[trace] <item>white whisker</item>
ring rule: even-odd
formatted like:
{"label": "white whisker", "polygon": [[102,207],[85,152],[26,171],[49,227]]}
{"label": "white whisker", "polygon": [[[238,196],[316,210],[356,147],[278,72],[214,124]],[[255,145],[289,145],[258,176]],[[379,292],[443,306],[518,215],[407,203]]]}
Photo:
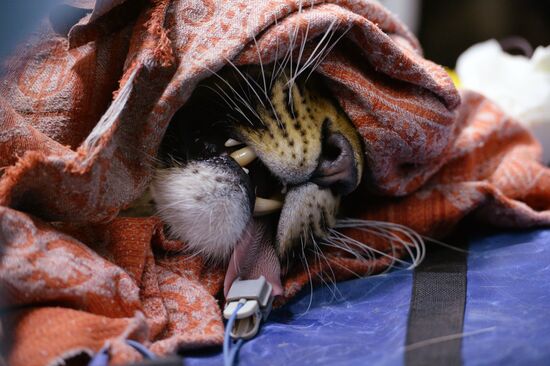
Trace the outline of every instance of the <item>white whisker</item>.
{"label": "white whisker", "polygon": [[[305,70],[310,66],[317,56],[315,56],[315,55],[317,51],[322,45],[324,41],[333,28],[336,23],[336,20],[333,20],[327,29],[306,61],[300,70],[296,73],[295,77],[297,77]],[[324,46],[319,54],[319,55],[323,53],[324,48]],[[330,40],[330,37],[327,43],[327,45]]]}
{"label": "white whisker", "polygon": [[356,229],[365,232],[387,239],[392,243],[395,241],[399,242],[408,253],[410,257],[416,261],[419,259],[416,253],[413,253],[412,249],[410,248],[411,244],[402,239],[394,233],[387,229],[384,234],[384,232],[380,232],[381,228],[376,228],[375,230],[371,229],[363,228],[358,228]]}
{"label": "white whisker", "polygon": [[[232,99],[230,95],[220,86],[218,84],[215,84],[217,88],[218,86],[219,92],[215,90],[215,89],[208,86],[206,87],[209,88],[225,101],[228,106],[229,107],[233,110],[238,112],[248,121],[250,125],[254,125],[252,121],[250,119],[238,105],[236,101]],[[232,106],[229,102],[233,102]],[[223,93],[224,97],[221,93]]]}
{"label": "white whisker", "polygon": [[[366,256],[368,260],[374,260],[376,256],[370,247],[371,246],[365,245],[358,246],[353,243],[349,243],[346,236],[342,235],[339,231],[332,232],[331,230],[330,234],[332,235],[331,240],[332,238],[332,243],[336,245],[340,245],[344,250],[351,251],[355,255],[357,259],[362,259]],[[350,246],[350,244],[355,246]],[[358,251],[357,253],[356,248]],[[355,254],[360,253],[362,254]]]}
{"label": "white whisker", "polygon": [[[283,126],[282,122],[279,118],[278,114],[268,94],[264,92],[264,93],[275,118],[279,126]],[[251,83],[252,82],[261,89],[261,87],[256,80],[255,80],[247,74],[247,75],[250,79]]]}
{"label": "white whisker", "polygon": [[[370,220],[350,219],[339,219],[334,229],[329,229],[330,236],[327,241],[329,246],[336,246],[345,251],[352,252],[356,255],[354,251],[350,249],[350,245],[361,250],[368,248],[369,252],[389,258],[392,262],[389,267],[390,269],[396,263],[404,265],[409,269],[414,268],[420,264],[425,256],[425,244],[423,238],[413,230],[405,226],[393,223]],[[335,229],[342,229],[345,228],[352,228],[388,240],[391,250],[391,254],[376,249],[371,247],[366,243],[362,243],[357,240],[346,235]],[[408,262],[397,257],[395,244],[399,244],[403,249],[407,251],[412,262]]]}
{"label": "white whisker", "polygon": [[308,36],[310,27],[310,23],[308,21],[306,28],[305,33],[302,38],[302,40],[300,46],[298,57],[296,62],[296,66],[294,75],[293,76],[291,72],[291,80],[295,81],[297,76],[300,69],[300,64],[306,44],[308,40]]}
{"label": "white whisker", "polygon": [[[364,258],[352,250],[348,248],[345,248],[338,244],[334,244],[330,241],[326,239],[322,241],[321,240],[320,245],[334,248],[343,250],[347,252],[356,257],[356,259],[363,260],[364,260]],[[360,275],[354,271],[342,265],[337,262],[333,262],[337,265],[343,269],[349,272],[353,275],[358,278],[361,278],[365,276]],[[371,269],[369,269],[369,271],[366,275],[370,274],[371,273]]]}
{"label": "white whisker", "polygon": [[456,246],[451,245],[447,243],[440,241],[430,237],[425,236],[421,236],[429,243],[435,244],[449,249],[452,250],[463,253],[469,253],[469,251],[465,249],[460,248]]}
{"label": "white whisker", "polygon": [[313,285],[311,273],[307,259],[305,252],[305,245],[303,236],[301,234],[300,238],[301,244],[301,254],[302,262],[305,266],[308,275],[310,287],[310,299],[308,305],[308,306],[305,312],[299,315],[299,316],[303,316],[304,315],[310,310],[313,300]]}
{"label": "white whisker", "polygon": [[[393,256],[387,253],[371,247],[369,247],[373,252],[377,254],[391,259],[404,265],[408,266],[409,269],[413,267],[414,261],[413,264],[412,264],[393,255]],[[348,241],[348,243],[356,245],[360,247],[367,245],[364,243],[362,243],[340,232],[338,232],[342,237],[343,238]]]}
{"label": "white whisker", "polygon": [[376,229],[380,230],[383,229],[387,232],[398,232],[410,239],[410,242],[406,242],[406,248],[411,247],[416,250],[416,255],[411,255],[412,258],[415,258],[415,262],[421,263],[425,256],[425,243],[422,236],[413,230],[403,225],[389,222],[371,220],[349,219],[339,219],[336,228],[355,228],[364,231],[364,229]]}
{"label": "white whisker", "polygon": [[246,78],[239,68],[230,60],[226,58],[225,61],[231,66],[235,69],[235,70],[242,78],[247,84],[252,92],[254,93],[258,100],[262,105],[265,109],[265,106],[261,98],[254,88],[250,83],[248,79],[249,78]]}
{"label": "white whisker", "polygon": [[[215,76],[220,79],[223,83],[227,85],[233,93],[241,102],[246,108],[250,110],[255,117],[261,122],[262,120],[256,111],[244,97],[240,95],[234,87],[224,78],[216,72],[205,66],[201,66],[210,72]],[[221,87],[220,90],[222,90]]]}
{"label": "white whisker", "polygon": [[263,89],[264,95],[268,96],[267,95],[267,87],[264,69],[262,57],[260,52],[256,38],[253,32],[252,34],[253,40],[254,42],[258,57],[259,60],[263,83]]}
{"label": "white whisker", "polygon": [[[340,292],[337,286],[336,281],[336,276],[331,265],[329,260],[328,259],[324,254],[319,246],[310,228],[309,232],[313,247],[314,252],[318,254],[317,255],[319,259],[319,266],[321,269],[321,258],[324,259],[324,260],[328,267],[332,275],[332,283],[334,288],[335,289],[330,291],[334,294],[334,298],[336,298],[336,292],[340,293],[340,298],[343,299],[343,295]],[[327,286],[328,288],[328,283]]]}
{"label": "white whisker", "polygon": [[476,330],[468,332],[464,332],[447,335],[424,340],[405,346],[402,349],[406,352],[432,345],[436,344],[450,341],[484,333],[491,332],[498,328],[494,325],[493,327],[489,327]]}
{"label": "white whisker", "polygon": [[[272,89],[274,80],[276,79],[275,75],[276,75],[275,71],[277,67],[277,63],[279,56],[279,39],[277,36],[276,41],[276,51],[274,60],[272,70],[270,81],[270,87],[269,85],[270,90]],[[275,28],[278,28],[278,21],[276,17],[275,20]]]}
{"label": "white whisker", "polygon": [[[326,58],[330,53],[332,50],[347,33],[352,28],[351,24],[333,43],[328,49],[322,51],[319,55],[320,55],[317,59],[314,66],[312,67],[310,72],[306,78],[306,80],[308,80],[314,70],[316,70],[319,66]],[[330,38],[327,42],[327,44],[330,44],[330,40],[332,39],[332,34]],[[333,36],[336,32],[336,28],[333,34]]]}
{"label": "white whisker", "polygon": [[[326,285],[328,290],[332,293],[332,297],[331,301],[334,301],[337,297],[336,292],[337,288],[334,281],[331,281],[332,287],[331,286],[324,277],[324,273],[323,271],[319,271],[316,275],[316,276],[322,284]],[[314,259],[314,263],[318,264],[320,267],[322,263],[320,256],[320,251],[316,250],[316,249],[317,248],[313,247],[309,249],[312,254],[313,252]]]}

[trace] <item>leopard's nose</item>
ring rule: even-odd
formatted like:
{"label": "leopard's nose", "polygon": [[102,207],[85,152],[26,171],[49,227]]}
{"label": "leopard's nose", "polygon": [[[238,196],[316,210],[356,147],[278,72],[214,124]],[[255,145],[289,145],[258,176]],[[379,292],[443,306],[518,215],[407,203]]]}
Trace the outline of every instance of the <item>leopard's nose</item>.
{"label": "leopard's nose", "polygon": [[358,170],[351,144],[342,134],[338,133],[329,132],[324,138],[322,150],[318,165],[312,176],[311,181],[322,187],[330,188],[341,195],[346,195],[355,189],[358,181]]}

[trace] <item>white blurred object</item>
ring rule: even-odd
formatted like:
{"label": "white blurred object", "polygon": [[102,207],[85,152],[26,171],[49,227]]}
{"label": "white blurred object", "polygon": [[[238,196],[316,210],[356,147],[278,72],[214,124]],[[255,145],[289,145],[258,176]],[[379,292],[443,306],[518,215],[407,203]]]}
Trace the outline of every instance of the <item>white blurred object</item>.
{"label": "white blurred object", "polygon": [[463,88],[477,91],[485,95],[495,102],[507,113],[529,127],[542,144],[544,149],[544,163],[550,163],[550,46],[537,48],[531,59],[523,56],[513,56],[503,52],[497,41],[491,40],[473,46],[467,50],[458,58],[456,70]]}
{"label": "white blurred object", "polygon": [[420,0],[381,0],[380,2],[387,8],[398,16],[409,28],[413,33],[416,33],[418,29],[420,12]]}

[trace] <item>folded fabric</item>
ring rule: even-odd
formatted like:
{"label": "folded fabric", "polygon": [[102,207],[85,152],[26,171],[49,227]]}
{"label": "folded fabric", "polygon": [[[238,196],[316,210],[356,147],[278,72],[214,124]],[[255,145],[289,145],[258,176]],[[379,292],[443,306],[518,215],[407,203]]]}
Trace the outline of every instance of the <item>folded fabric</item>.
{"label": "folded fabric", "polygon": [[[5,63],[0,88],[0,287],[6,363],[14,366],[57,365],[81,353],[93,354],[109,341],[112,365],[138,360],[141,356],[122,340],[129,338],[142,342],[160,356],[179,349],[221,344],[223,329],[219,305],[224,269],[207,266],[199,257],[184,255],[185,244],[165,237],[158,218],[123,218],[116,215],[142,194],[151,180],[152,162],[172,115],[184,105],[198,83],[231,60],[238,65],[270,62],[298,43],[292,35],[305,34],[312,40],[333,27],[345,33],[344,39],[317,68],[364,139],[367,167],[364,182],[350,199],[354,217],[404,224],[425,235],[441,237],[469,213],[481,222],[502,226],[523,227],[550,224],[550,171],[538,163],[541,149],[530,133],[479,94],[465,93],[461,98],[443,69],[423,58],[418,42],[403,25],[375,1],[343,0],[302,2],[298,0],[249,1],[230,0],[142,1],[105,0],[101,1],[67,1],[57,9],[74,17],[52,17]],[[362,260],[339,250],[326,251],[326,261],[312,263],[308,272],[298,263],[286,275],[284,299],[292,297],[307,283],[330,271],[336,280],[381,271],[393,262],[387,255]],[[351,229],[347,234],[383,252],[404,256],[406,249]]]}

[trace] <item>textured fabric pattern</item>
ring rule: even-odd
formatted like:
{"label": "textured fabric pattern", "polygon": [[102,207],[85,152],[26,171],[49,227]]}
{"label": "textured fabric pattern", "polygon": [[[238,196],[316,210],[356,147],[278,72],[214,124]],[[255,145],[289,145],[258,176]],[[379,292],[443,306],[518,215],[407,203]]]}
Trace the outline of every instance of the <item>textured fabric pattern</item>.
{"label": "textured fabric pattern", "polygon": [[[52,365],[80,352],[95,353],[109,340],[113,365],[139,359],[139,355],[122,341],[125,337],[143,342],[160,356],[181,347],[220,344],[223,330],[219,304],[224,268],[209,268],[198,258],[181,254],[185,244],[165,238],[158,218],[130,219],[116,216],[144,191],[150,181],[152,161],[172,115],[184,105],[198,83],[233,59],[235,64],[268,63],[301,44],[300,37],[316,38],[332,26],[347,32],[340,45],[320,64],[318,71],[325,76],[333,92],[364,138],[368,168],[365,181],[351,199],[355,217],[399,222],[427,235],[442,236],[467,214],[496,225],[520,227],[550,224],[550,172],[538,163],[540,148],[530,134],[481,96],[468,93],[460,97],[442,68],[424,59],[417,41],[394,17],[373,0],[304,1],[292,0],[253,1],[243,0],[163,0],[151,1],[98,0],[65,2],[90,12],[67,27],[52,18],[4,64],[0,93],[0,283],[4,330],[13,338],[6,350],[9,365]],[[311,276],[332,270],[337,280],[384,270],[391,261],[385,257],[364,261],[343,252],[329,251],[326,262],[312,263]],[[288,270],[285,280],[285,299],[292,296],[311,279],[300,264]],[[383,251],[392,251],[386,243],[350,230],[351,235]]]}
{"label": "textured fabric pattern", "polygon": [[[466,304],[467,268],[467,252],[460,252],[446,248],[439,248],[435,250],[414,271],[412,292],[408,320],[406,340],[405,365],[409,366],[430,364],[463,365],[461,352],[462,348],[462,337],[435,344],[422,344],[431,340],[463,333],[464,313]],[[468,250],[468,242],[465,238],[460,239],[455,236],[453,244]]]}

